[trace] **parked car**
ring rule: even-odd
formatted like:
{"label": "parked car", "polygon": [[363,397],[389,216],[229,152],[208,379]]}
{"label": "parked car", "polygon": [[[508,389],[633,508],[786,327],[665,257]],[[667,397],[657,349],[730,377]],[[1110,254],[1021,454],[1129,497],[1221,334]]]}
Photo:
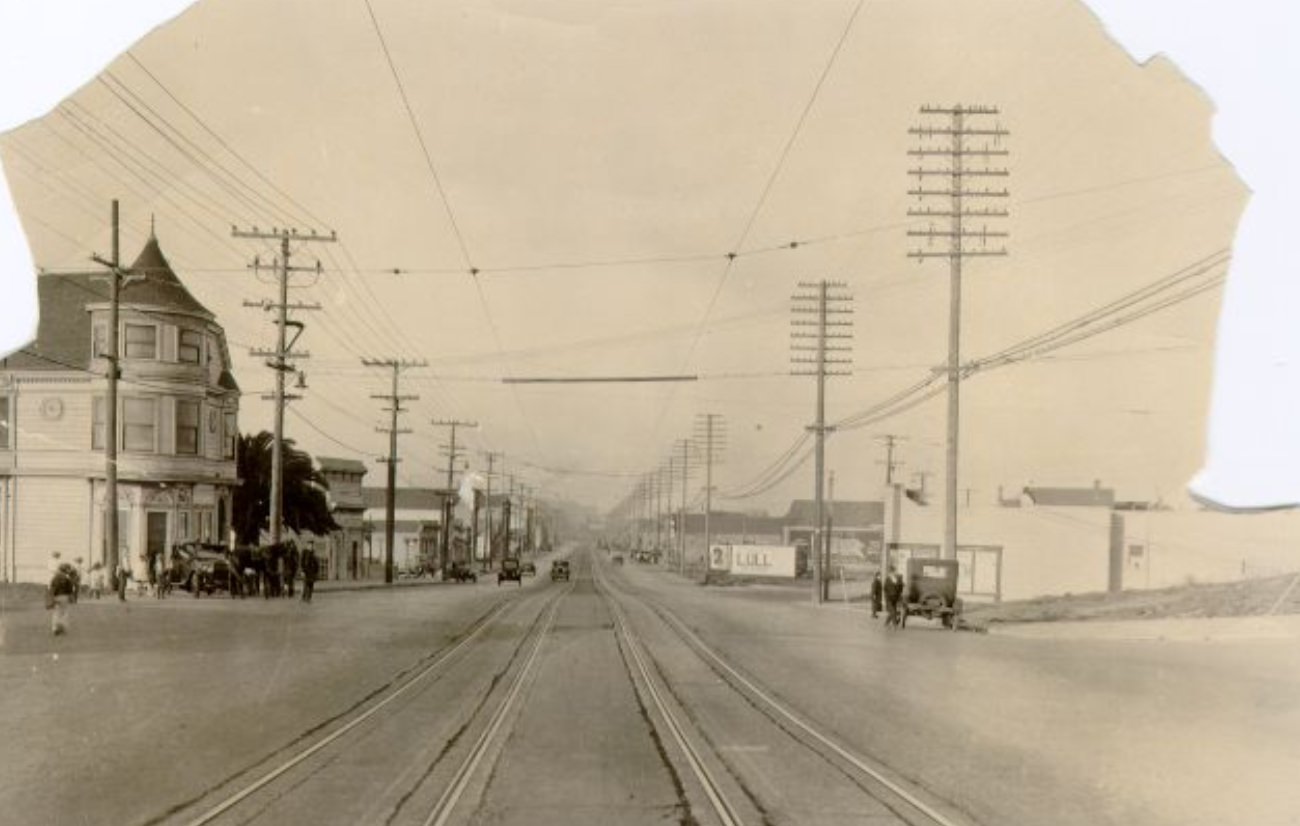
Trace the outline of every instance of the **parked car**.
{"label": "parked car", "polygon": [[902,627],[906,627],[908,616],[920,616],[929,619],[939,619],[944,627],[955,630],[959,627],[963,604],[957,593],[959,566],[957,561],[925,558],[912,558],[907,561],[907,583],[902,606]]}
{"label": "parked car", "polygon": [[555,560],[551,566],[551,577],[553,581],[563,580],[567,582],[570,578],[570,564],[568,560]]}
{"label": "parked car", "polygon": [[612,556],[612,563],[617,566],[620,566],[624,564],[624,558],[621,554]]}
{"label": "parked car", "polygon": [[477,575],[469,565],[461,562],[454,562],[449,565],[446,577],[448,581],[465,582],[477,582]]}
{"label": "parked car", "polygon": [[522,584],[522,567],[520,561],[516,558],[506,558],[502,560],[501,567],[498,573],[498,586],[504,581],[512,580]]}
{"label": "parked car", "polygon": [[195,597],[221,590],[230,591],[230,570],[225,545],[196,542],[186,542],[173,546],[170,574],[170,584],[189,591]]}
{"label": "parked car", "polygon": [[536,567],[534,563],[530,561],[522,562],[521,569],[521,575],[537,575]]}

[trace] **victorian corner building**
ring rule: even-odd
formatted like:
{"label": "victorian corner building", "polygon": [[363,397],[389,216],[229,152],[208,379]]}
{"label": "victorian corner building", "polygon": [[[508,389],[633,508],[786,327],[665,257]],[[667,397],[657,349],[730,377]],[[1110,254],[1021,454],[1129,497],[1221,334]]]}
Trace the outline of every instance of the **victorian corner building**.
{"label": "victorian corner building", "polygon": [[[225,542],[230,524],[232,490],[235,485],[239,390],[232,374],[225,335],[214,316],[190,294],[165,259],[156,238],[151,237],[130,269],[133,276],[121,287],[118,336],[121,367],[117,406],[119,558],[129,561],[137,580],[144,580],[146,559],[184,540]],[[0,361],[0,581],[46,581],[52,554],[86,567],[106,559],[105,518],[106,358],[110,309],[107,277],[84,274],[38,276],[40,320],[36,341]]]}

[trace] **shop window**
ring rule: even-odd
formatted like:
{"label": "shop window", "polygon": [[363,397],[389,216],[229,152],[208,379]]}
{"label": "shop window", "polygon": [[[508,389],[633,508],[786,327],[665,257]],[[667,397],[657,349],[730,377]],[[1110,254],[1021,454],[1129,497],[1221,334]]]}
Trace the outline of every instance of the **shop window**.
{"label": "shop window", "polygon": [[186,400],[176,400],[175,453],[179,455],[197,455],[199,448],[200,411],[200,405],[198,401]]}
{"label": "shop window", "polygon": [[11,405],[9,397],[0,397],[0,449],[11,449],[10,435],[11,425]]}

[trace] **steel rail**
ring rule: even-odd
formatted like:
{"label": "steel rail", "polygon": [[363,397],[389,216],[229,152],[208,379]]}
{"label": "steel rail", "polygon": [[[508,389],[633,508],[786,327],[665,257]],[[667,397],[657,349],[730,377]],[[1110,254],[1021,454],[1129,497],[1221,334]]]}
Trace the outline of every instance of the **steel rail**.
{"label": "steel rail", "polygon": [[518,604],[515,600],[504,601],[486,615],[474,630],[454,645],[440,653],[435,659],[386,697],[347,723],[280,765],[197,818],[187,822],[186,826],[202,826],[211,822],[358,726],[403,695],[468,645],[481,634],[508,608]]}
{"label": "steel rail", "polygon": [[621,606],[608,593],[610,589],[603,584],[600,577],[594,576],[593,580],[602,591],[612,610],[616,625],[636,665],[648,694],[703,789],[720,821],[726,826],[739,826],[743,822],[711,773],[699,753],[686,737],[683,728],[655,685],[640,649],[639,641],[630,629]]}
{"label": "steel rail", "polygon": [[871,766],[865,759],[816,729],[783,703],[773,697],[727,662],[693,631],[672,614],[663,610],[655,603],[645,600],[666,623],[675,628],[696,649],[748,690],[755,698],[760,700],[770,709],[859,771],[887,789],[938,826],[965,826],[938,811],[921,799]]}
{"label": "steel rail", "polygon": [[492,742],[512,709],[524,685],[533,672],[542,645],[553,626],[559,603],[574,587],[573,583],[552,600],[546,622],[538,632],[529,656],[517,673],[507,695],[497,709],[488,725],[478,738],[448,787],[444,791],[424,822],[424,826],[443,826],[447,822]]}

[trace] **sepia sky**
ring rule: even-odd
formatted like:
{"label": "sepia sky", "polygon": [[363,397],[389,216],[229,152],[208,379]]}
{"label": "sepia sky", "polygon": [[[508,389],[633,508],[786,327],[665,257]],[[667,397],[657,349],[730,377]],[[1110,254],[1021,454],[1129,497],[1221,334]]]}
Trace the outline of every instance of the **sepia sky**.
{"label": "sepia sky", "polygon": [[[272,374],[246,351],[272,344],[269,317],[240,303],[274,295],[246,264],[275,255],[269,245],[231,238],[230,225],[337,230],[340,244],[302,244],[293,263],[323,262],[324,276],[296,278],[293,299],[324,306],[303,316],[308,390],[287,418],[287,432],[313,454],[372,459],[386,451],[379,401],[388,377],[359,363],[362,356],[425,359],[430,366],[405,372],[403,390],[421,395],[405,418],[400,477],[411,485],[442,480],[434,418],[476,419],[471,447],[504,451],[506,466],[546,492],[609,507],[666,457],[700,412],[725,416],[728,450],[714,482],[724,494],[756,488],[813,417],[813,381],[789,375],[790,296],[799,280],[841,279],[855,296],[853,375],[830,382],[827,420],[838,423],[927,378],[946,359],[947,265],[908,260],[909,131],[922,104],[994,104],[1009,133],[1009,256],[968,263],[964,291],[964,359],[980,358],[1049,330],[1230,247],[1247,191],[1210,140],[1211,103],[1166,60],[1136,64],[1077,0],[757,2],[574,2],[559,0],[418,3],[387,0],[341,4],[205,0],[147,37],[53,113],[0,137],[0,152],[37,264],[48,269],[84,268],[89,253],[108,251],[108,200],[122,200],[124,257],[133,258],[155,220],[160,243],[181,276],[226,329],[243,391],[242,429],[270,428]],[[961,486],[979,503],[1024,485],[1113,485],[1121,498],[1175,500],[1202,463],[1219,292],[1215,289],[1038,359],[980,372],[964,384]],[[940,395],[890,419],[835,433],[827,451],[839,498],[876,498],[884,433],[900,435],[904,477],[923,471],[938,492],[943,468],[944,403]],[[673,385],[502,385],[502,376],[698,374],[700,381]],[[718,506],[783,510],[790,498],[812,496],[811,461],[768,489]]]}

